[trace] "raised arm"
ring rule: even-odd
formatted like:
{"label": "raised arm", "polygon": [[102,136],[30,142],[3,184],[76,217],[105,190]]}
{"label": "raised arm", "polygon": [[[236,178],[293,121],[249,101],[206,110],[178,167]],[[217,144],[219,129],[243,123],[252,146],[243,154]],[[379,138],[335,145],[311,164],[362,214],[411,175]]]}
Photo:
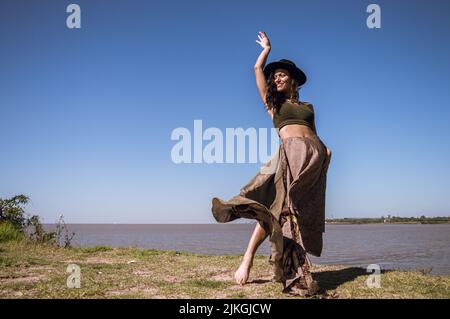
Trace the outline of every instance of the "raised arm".
{"label": "raised arm", "polygon": [[259,42],[257,39],[256,41],[263,49],[260,54],[254,66],[254,70],[256,82],[257,87],[261,98],[265,106],[265,107],[271,118],[273,118],[273,112],[268,106],[266,100],[267,87],[266,80],[263,70],[268,56],[271,50],[270,42],[265,32],[259,32],[258,34]]}

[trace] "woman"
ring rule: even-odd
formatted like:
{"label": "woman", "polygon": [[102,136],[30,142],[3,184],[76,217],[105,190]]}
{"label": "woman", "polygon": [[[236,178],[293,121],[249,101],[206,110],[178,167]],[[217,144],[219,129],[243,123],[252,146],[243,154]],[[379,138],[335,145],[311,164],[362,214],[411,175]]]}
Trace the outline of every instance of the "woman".
{"label": "woman", "polygon": [[285,59],[264,66],[271,49],[270,41],[265,32],[259,32],[257,42],[263,49],[256,62],[254,69],[258,91],[269,115],[278,131],[281,142],[278,152],[273,156],[241,191],[238,195],[227,201],[214,197],[212,211],[214,216],[218,222],[228,222],[238,218],[250,218],[258,220],[241,264],[233,276],[238,284],[245,284],[248,279],[254,256],[259,246],[269,234],[272,250],[269,262],[274,266],[274,280],[283,283],[283,292],[295,295],[308,296],[316,294],[320,289],[313,279],[310,271],[311,263],[306,253],[320,256],[322,249],[322,234],[325,230],[325,200],[326,176],[331,156],[331,152],[317,135],[314,120],[314,110],[312,104],[298,101],[298,88],[306,82],[306,75],[293,62]]}

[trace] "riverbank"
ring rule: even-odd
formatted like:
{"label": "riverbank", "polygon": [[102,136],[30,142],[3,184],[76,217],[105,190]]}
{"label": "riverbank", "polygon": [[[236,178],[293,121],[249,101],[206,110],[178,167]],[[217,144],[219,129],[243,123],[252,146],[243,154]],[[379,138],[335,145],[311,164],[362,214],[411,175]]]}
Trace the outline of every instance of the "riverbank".
{"label": "riverbank", "polygon": [[[65,249],[22,242],[0,243],[0,298],[294,298],[281,293],[281,284],[271,281],[272,269],[266,256],[256,256],[248,284],[240,286],[233,282],[232,276],[240,261],[241,256],[213,256],[162,250],[152,250],[137,248],[116,248],[101,246],[90,248],[71,248]],[[366,282],[368,275],[365,269],[352,267],[314,265],[313,270],[315,278],[326,291],[329,298],[450,298],[450,276],[436,276],[420,272],[383,271],[381,275],[381,288],[368,288]],[[70,274],[65,272],[69,264],[79,265],[81,272],[80,280],[81,288],[67,288],[67,279]]]}

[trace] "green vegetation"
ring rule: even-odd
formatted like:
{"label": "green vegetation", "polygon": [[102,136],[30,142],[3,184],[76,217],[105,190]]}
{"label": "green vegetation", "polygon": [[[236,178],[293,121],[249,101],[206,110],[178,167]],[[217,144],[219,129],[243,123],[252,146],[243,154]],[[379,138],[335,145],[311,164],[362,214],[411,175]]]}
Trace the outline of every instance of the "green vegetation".
{"label": "green vegetation", "polygon": [[69,232],[62,215],[56,225],[56,231],[52,232],[47,232],[45,231],[38,215],[33,215],[29,217],[26,215],[23,206],[28,203],[29,199],[26,195],[17,195],[8,199],[0,199],[0,243],[18,239],[32,241],[38,243],[66,247],[70,247],[71,241],[75,234]]}
{"label": "green vegetation", "polygon": [[[213,256],[161,250],[149,250],[138,248],[117,248],[102,246],[90,248],[64,248],[21,240],[0,243],[0,298],[237,298],[295,298],[282,293],[281,284],[271,281],[272,269],[266,256],[256,255],[248,283],[242,287],[233,281],[233,273],[240,263],[242,256]],[[315,278],[326,292],[322,298],[450,298],[450,276],[432,276],[425,270],[413,272],[393,271],[381,271],[381,288],[369,288],[366,283],[369,275],[364,268],[314,265],[312,270]],[[81,288],[67,288],[67,280],[70,274],[66,272],[69,264],[76,264],[81,268]]]}
{"label": "green vegetation", "polygon": [[86,253],[90,253],[101,252],[112,250],[114,248],[107,246],[94,246],[96,247],[79,248],[78,247],[79,251]]}
{"label": "green vegetation", "polygon": [[0,222],[0,243],[2,242],[15,241],[19,241],[25,239],[25,235],[19,230],[11,223],[6,221],[2,221],[4,222]]}

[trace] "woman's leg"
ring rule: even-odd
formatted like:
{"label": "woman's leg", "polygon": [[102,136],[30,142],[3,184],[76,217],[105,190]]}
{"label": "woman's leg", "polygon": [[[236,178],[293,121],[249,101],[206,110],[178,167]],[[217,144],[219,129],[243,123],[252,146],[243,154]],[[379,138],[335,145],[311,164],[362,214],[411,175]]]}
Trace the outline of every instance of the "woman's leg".
{"label": "woman's leg", "polygon": [[267,236],[266,231],[260,226],[259,222],[257,222],[246,251],[244,255],[243,260],[237,271],[235,272],[234,277],[236,282],[241,285],[245,284],[248,279],[250,270],[253,264],[253,259],[257,249],[262,242],[264,241]]}

